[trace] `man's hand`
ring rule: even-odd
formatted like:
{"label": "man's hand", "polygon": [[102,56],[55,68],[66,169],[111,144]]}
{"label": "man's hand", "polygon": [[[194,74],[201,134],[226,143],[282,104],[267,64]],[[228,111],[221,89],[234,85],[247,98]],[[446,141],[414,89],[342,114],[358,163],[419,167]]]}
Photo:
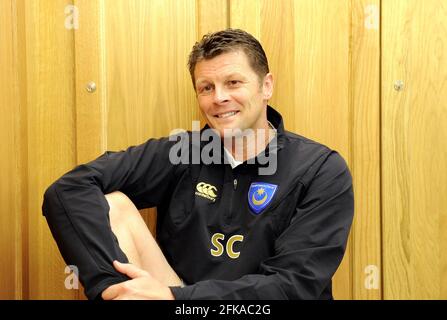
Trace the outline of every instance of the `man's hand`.
{"label": "man's hand", "polygon": [[102,292],[102,298],[105,300],[174,300],[174,297],[169,287],[163,284],[153,277],[146,271],[131,264],[124,264],[115,260],[113,264],[116,270],[128,276],[132,279],[118,284],[112,285]]}

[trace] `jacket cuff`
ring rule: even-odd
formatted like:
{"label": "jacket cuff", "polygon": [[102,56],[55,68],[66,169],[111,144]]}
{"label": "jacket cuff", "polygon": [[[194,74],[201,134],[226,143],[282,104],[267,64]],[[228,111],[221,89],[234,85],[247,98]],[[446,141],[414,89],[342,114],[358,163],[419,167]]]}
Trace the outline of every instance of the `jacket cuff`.
{"label": "jacket cuff", "polygon": [[169,287],[171,291],[174,296],[175,300],[187,300],[186,290],[186,287],[174,286],[173,287]]}

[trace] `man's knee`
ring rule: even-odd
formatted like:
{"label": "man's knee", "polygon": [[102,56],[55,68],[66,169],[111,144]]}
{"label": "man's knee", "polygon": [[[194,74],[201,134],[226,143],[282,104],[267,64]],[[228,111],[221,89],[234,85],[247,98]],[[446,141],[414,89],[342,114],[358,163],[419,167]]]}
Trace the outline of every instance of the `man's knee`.
{"label": "man's knee", "polygon": [[109,215],[111,220],[120,220],[124,218],[128,218],[130,214],[136,213],[140,214],[137,209],[131,200],[123,193],[119,191],[116,191],[105,195],[105,196],[110,208]]}

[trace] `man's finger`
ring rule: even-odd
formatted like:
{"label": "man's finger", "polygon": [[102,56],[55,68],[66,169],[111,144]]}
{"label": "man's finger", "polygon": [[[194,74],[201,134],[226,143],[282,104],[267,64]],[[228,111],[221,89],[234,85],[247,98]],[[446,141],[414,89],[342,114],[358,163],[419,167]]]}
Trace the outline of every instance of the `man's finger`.
{"label": "man's finger", "polygon": [[119,262],[115,260],[113,263],[115,269],[121,273],[125,274],[131,278],[133,279],[139,277],[147,276],[149,275],[146,271],[139,268],[134,265],[130,264],[124,264]]}
{"label": "man's finger", "polygon": [[109,287],[103,291],[101,296],[103,300],[111,300],[116,298],[119,294],[120,288],[120,284],[116,284]]}

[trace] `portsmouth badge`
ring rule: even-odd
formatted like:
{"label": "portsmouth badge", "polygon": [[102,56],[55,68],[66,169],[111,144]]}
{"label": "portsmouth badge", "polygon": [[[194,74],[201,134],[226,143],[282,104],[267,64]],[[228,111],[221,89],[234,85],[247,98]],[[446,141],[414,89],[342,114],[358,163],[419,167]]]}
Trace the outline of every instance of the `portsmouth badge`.
{"label": "portsmouth badge", "polygon": [[278,186],[273,184],[257,182],[253,182],[250,186],[248,194],[248,202],[250,207],[254,214],[259,215],[267,206],[271,201],[276,191]]}

